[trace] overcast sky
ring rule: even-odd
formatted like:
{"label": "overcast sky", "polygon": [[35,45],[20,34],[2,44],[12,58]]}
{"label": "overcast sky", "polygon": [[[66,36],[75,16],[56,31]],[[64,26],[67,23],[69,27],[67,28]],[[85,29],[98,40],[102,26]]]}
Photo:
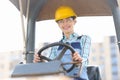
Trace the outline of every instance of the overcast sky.
{"label": "overcast sky", "polygon": [[[19,12],[9,0],[1,0],[0,5],[0,12],[1,10],[0,21],[0,52],[4,52],[14,50],[18,50],[23,49],[23,42],[22,29],[21,25],[20,14]],[[94,42],[100,42],[105,38],[103,37],[108,36],[115,35],[115,30],[113,22],[113,18],[110,16],[105,17],[101,16],[97,17],[81,17],[77,18],[77,22],[75,26],[75,32],[76,32],[81,35],[89,35],[91,38],[93,43]],[[36,44],[40,43],[41,42],[51,42],[58,41],[61,37],[61,32],[57,25],[54,21],[55,20],[50,20],[48,21],[37,22],[36,25]]]}

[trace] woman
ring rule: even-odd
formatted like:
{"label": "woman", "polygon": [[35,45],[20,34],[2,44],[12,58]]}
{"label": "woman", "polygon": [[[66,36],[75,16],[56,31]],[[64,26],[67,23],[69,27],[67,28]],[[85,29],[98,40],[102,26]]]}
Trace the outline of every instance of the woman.
{"label": "woman", "polygon": [[[77,62],[82,63],[82,67],[81,74],[80,73],[79,77],[78,77],[73,80],[89,80],[88,77],[87,72],[87,68],[86,70],[88,63],[88,59],[90,50],[91,40],[89,36],[85,35],[80,36],[76,33],[74,31],[74,25],[76,24],[76,20],[77,16],[73,10],[71,10],[73,9],[67,6],[62,6],[58,8],[55,13],[55,20],[61,30],[63,34],[63,38],[59,41],[65,43],[69,43],[75,50],[76,51],[72,56],[71,58],[70,55],[71,57],[71,53],[68,51],[67,51],[62,59],[62,61],[66,62],[73,61],[79,61]],[[57,52],[59,52],[61,49],[58,47],[54,47],[51,49],[51,53],[50,57],[53,58],[57,56],[58,55]],[[40,58],[37,53],[36,55],[35,53],[33,62],[39,62],[40,60]],[[68,75],[76,75],[77,71],[78,71],[76,67],[75,69],[73,69],[70,73],[69,71]],[[70,66],[64,66],[67,68]]]}

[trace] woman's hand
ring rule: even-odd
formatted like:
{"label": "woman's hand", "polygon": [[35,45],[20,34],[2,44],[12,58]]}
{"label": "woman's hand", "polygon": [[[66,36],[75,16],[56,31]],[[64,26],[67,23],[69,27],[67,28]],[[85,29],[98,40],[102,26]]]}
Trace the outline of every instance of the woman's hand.
{"label": "woman's hand", "polygon": [[74,57],[72,57],[74,61],[82,62],[82,58],[78,52],[75,52],[72,56]]}
{"label": "woman's hand", "polygon": [[33,62],[36,63],[41,61],[39,55],[36,53],[35,52]]}

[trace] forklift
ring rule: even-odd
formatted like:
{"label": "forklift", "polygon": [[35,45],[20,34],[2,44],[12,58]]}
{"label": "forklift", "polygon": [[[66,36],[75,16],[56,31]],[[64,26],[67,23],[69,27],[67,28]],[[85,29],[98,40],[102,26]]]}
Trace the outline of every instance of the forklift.
{"label": "forklift", "polygon": [[[68,48],[73,54],[75,52],[73,48],[69,45],[64,43],[58,42],[52,43],[45,46],[40,49],[39,48],[38,54],[43,56],[40,57],[48,62],[34,63],[33,62],[33,58],[35,47],[35,23],[38,21],[54,19],[54,13],[57,7],[61,5],[66,5],[70,6],[75,10],[78,15],[78,17],[83,16],[113,16],[116,32],[119,49],[120,49],[120,35],[119,37],[120,31],[119,32],[120,26],[120,0],[68,0],[70,1],[66,0],[9,0],[20,12],[21,14],[21,19],[23,24],[23,17],[24,15],[27,21],[27,32],[25,40],[25,47],[26,45],[25,51],[26,63],[24,64],[18,64],[14,69],[12,74],[11,75],[12,78],[26,77],[30,80],[29,77],[40,77],[40,80],[42,80],[41,77],[45,77],[45,75],[48,79],[45,80],[51,79],[49,77],[51,76],[56,76],[58,78],[55,78],[57,80],[59,79],[58,75],[65,79],[62,79],[62,80],[72,80],[73,77],[77,77],[80,74],[82,66],[82,63],[79,64],[79,74],[78,72],[76,76],[68,76],[67,73],[71,71],[76,66],[77,62],[69,62],[67,63],[61,62],[61,59]],[[62,46],[64,47],[62,51],[60,53],[55,59],[51,59],[41,54],[43,51],[51,47],[55,47],[53,46]],[[89,80],[100,80],[102,79],[100,75],[99,68],[95,66],[89,66],[87,67]],[[70,65],[68,64],[72,64],[72,65],[69,69],[65,69],[64,65]],[[54,78],[53,77],[51,78],[54,79]]]}

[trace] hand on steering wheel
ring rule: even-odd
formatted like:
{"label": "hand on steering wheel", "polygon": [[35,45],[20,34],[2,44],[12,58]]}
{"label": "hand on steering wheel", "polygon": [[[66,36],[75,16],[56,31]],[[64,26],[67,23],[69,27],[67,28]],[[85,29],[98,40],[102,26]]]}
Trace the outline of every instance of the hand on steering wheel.
{"label": "hand on steering wheel", "polygon": [[[74,55],[75,51],[70,45],[64,43],[58,42],[54,43],[53,43],[43,47],[38,51],[38,54],[41,60],[53,61],[56,60],[61,60],[61,59],[65,53],[68,49],[71,51],[72,55]],[[43,53],[41,52],[50,47],[54,47],[52,46],[63,46],[63,48],[59,55],[54,59],[51,59],[45,56],[44,56],[40,53]],[[73,65],[68,69],[66,69],[63,67],[66,72],[70,72],[75,66],[74,62]],[[63,64],[64,64],[64,63],[63,62]]]}

